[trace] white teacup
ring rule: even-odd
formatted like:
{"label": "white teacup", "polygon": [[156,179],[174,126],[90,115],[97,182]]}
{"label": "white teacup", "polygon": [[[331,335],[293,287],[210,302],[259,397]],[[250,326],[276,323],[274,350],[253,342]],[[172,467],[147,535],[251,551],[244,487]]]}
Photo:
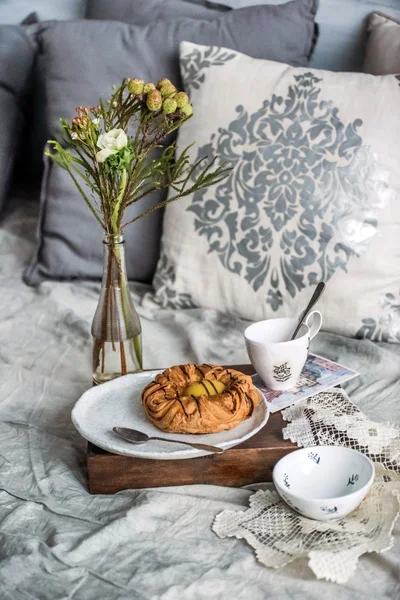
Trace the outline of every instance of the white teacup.
{"label": "white teacup", "polygon": [[298,323],[296,318],[282,318],[265,320],[250,325],[244,332],[246,347],[251,362],[257,372],[269,389],[278,391],[287,390],[295,387],[307,359],[310,342],[319,331],[322,325],[322,314],[318,311],[313,311],[308,316],[301,328],[295,340],[290,339]]}

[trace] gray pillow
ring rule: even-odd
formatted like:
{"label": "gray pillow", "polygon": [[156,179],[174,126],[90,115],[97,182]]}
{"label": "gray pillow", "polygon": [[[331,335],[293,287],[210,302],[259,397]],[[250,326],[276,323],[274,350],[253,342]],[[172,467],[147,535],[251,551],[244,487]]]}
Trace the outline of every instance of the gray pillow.
{"label": "gray pillow", "polygon": [[224,11],[231,9],[222,5],[214,4],[205,0],[196,0],[191,2],[179,0],[100,0],[88,0],[86,16],[87,19],[110,20],[116,20],[128,23],[145,25],[157,19],[172,19],[184,16],[196,19],[211,19],[215,18],[215,14],[208,9],[214,9]]}
{"label": "gray pillow", "polygon": [[374,13],[369,16],[368,23],[368,38],[365,55],[363,72],[375,75],[396,74],[400,74],[400,21],[382,13]]}
{"label": "gray pillow", "polygon": [[[367,32],[366,25],[368,15],[374,11],[385,11],[393,17],[400,19],[400,0],[320,0],[319,8],[316,17],[316,21],[319,27],[319,37],[309,67],[327,70],[359,72],[363,69],[364,52],[367,39]],[[222,4],[234,9],[238,9],[255,4],[282,4],[287,0],[217,0]]]}
{"label": "gray pillow", "polygon": [[[183,18],[166,22],[158,21],[147,27],[139,27],[118,22],[100,21],[51,22],[44,24],[39,36],[44,59],[47,102],[47,123],[52,139],[60,139],[59,117],[72,118],[77,105],[94,105],[101,93],[108,94],[112,85],[125,77],[139,77],[147,81],[156,81],[164,75],[181,87],[179,71],[179,43],[185,39],[204,44],[215,44],[239,50],[255,57],[283,61],[296,65],[306,65],[313,38],[316,2],[311,0],[290,3],[280,7],[257,6],[242,10],[223,13],[212,21]],[[46,278],[97,278],[101,276],[102,266],[101,230],[65,172],[48,162],[42,185],[41,209],[36,256],[26,275],[26,283],[35,284]],[[159,210],[125,229],[128,278],[146,282],[151,281],[159,254],[162,214]],[[129,217],[163,200],[167,194],[158,191],[139,204],[139,208],[132,206]]]}
{"label": "gray pillow", "polygon": [[35,58],[35,48],[30,39],[26,36],[23,28],[18,26],[2,26],[0,28],[0,122],[1,126],[0,145],[0,210],[4,207],[7,192],[10,182],[28,102],[33,63]]}

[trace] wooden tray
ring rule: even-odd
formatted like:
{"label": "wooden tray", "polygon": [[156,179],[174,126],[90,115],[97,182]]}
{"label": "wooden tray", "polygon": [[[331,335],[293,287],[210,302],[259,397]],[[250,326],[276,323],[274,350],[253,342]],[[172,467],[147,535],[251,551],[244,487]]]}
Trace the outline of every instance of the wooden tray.
{"label": "wooden tray", "polygon": [[[112,494],[125,489],[138,489],[193,484],[210,484],[237,487],[257,482],[271,481],[273,467],[280,458],[292,451],[298,449],[297,445],[283,439],[282,429],[285,425],[280,412],[270,415],[268,422],[256,435],[239,445],[220,454],[190,459],[172,460],[163,460],[143,459],[112,454],[88,442],[87,455],[87,463],[90,494]],[[234,365],[231,367],[252,375],[255,369],[250,365]]]}

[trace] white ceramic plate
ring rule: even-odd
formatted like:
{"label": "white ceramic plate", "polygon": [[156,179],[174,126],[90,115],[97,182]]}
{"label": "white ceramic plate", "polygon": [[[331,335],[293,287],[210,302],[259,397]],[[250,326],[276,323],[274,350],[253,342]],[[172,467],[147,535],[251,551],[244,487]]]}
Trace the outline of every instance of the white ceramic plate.
{"label": "white ceramic plate", "polygon": [[157,436],[192,442],[205,443],[227,449],[239,444],[252,436],[264,426],[269,416],[268,408],[264,400],[257,406],[252,416],[232,430],[214,434],[198,435],[165,433],[156,428],[147,418],[142,406],[141,393],[145,386],[161,371],[157,370],[124,376],[90,389],[84,393],[74,406],[71,416],[75,427],[84,438],[101,448],[113,453],[151,459],[182,459],[209,455],[209,453],[181,445],[151,440],[141,445],[133,445],[118,437],[111,429],[115,426],[120,426],[137,429],[151,436]]}

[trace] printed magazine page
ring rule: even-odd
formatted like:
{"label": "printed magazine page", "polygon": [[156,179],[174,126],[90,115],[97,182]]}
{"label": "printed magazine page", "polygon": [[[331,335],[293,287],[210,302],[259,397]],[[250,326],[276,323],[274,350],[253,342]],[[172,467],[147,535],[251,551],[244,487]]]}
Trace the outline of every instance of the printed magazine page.
{"label": "printed magazine page", "polygon": [[257,374],[252,377],[254,385],[262,392],[272,413],[279,411],[293,404],[336,386],[359,375],[359,373],[337,363],[317,355],[310,353],[302,372],[299,380],[295,388],[284,391],[273,391],[267,388],[261,379]]}

